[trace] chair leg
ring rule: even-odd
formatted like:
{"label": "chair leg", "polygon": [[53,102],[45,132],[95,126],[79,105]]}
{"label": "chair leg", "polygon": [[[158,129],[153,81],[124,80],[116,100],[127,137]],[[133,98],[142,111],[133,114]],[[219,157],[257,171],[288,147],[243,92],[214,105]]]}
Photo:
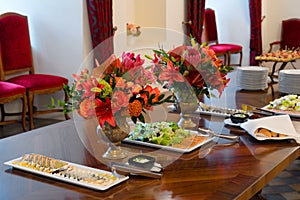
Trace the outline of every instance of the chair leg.
{"label": "chair leg", "polygon": [[22,126],[25,133],[27,131],[26,120],[26,112],[27,102],[27,98],[25,94],[22,99],[22,105],[23,103],[22,108]]}
{"label": "chair leg", "polygon": [[33,104],[34,94],[33,94],[29,92],[27,94],[28,113],[29,121],[29,130],[30,130],[34,129],[33,114]]}
{"label": "chair leg", "polygon": [[224,65],[227,65],[227,62],[226,64],[228,57],[227,59],[228,55],[226,54],[224,54]]}
{"label": "chair leg", "polygon": [[[239,63],[237,64],[233,64],[233,66],[241,66],[242,64],[242,60],[243,54],[241,50],[240,54]],[[231,63],[231,53],[229,50],[228,55],[228,61],[227,65],[230,66],[231,65],[230,61]]]}
{"label": "chair leg", "polygon": [[5,115],[4,104],[0,104],[1,114],[1,121],[2,123],[5,119]]}
{"label": "chair leg", "polygon": [[240,66],[242,66],[242,62],[243,52],[241,50],[240,55],[239,67]]}
{"label": "chair leg", "polygon": [[231,53],[229,51],[227,54],[227,66],[230,66],[231,62],[230,64],[231,60]]}

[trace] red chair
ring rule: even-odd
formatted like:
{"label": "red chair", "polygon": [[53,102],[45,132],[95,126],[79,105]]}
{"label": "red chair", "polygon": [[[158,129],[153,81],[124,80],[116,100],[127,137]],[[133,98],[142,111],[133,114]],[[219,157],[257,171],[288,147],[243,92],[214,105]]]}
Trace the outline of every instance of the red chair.
{"label": "red chair", "polygon": [[300,46],[300,19],[298,18],[293,18],[291,19],[284,20],[282,21],[281,30],[281,40],[279,41],[275,41],[271,43],[270,42],[270,47],[269,52],[272,52],[272,49],[274,45],[279,45],[280,50],[300,50],[299,48]]}
{"label": "red chair", "polygon": [[[218,34],[215,15],[215,11],[209,8],[207,8],[206,10],[205,8],[204,18],[204,22],[203,41],[207,43],[208,44],[210,48],[214,50],[217,56],[224,56],[224,61],[226,65],[231,66],[241,66],[242,60],[242,46],[234,44],[227,44],[219,43],[218,38]],[[231,64],[231,54],[240,54],[239,63],[235,64]]]}
{"label": "red chair", "polygon": [[[35,74],[34,69],[29,32],[27,17],[16,13],[9,12],[1,15],[0,18],[0,80],[9,82],[24,86],[26,90],[28,109],[29,125],[30,129],[34,128],[33,116],[41,114],[46,114],[56,112],[62,112],[62,109],[56,109],[34,110],[34,99],[35,95],[50,94],[63,90],[63,85],[68,83],[68,79],[59,76],[44,74]],[[65,101],[69,100],[65,92],[65,94]],[[66,113],[64,118],[69,119],[69,117]],[[10,76],[9,80],[6,76]]]}
{"label": "red chair", "polygon": [[[22,117],[22,126],[24,131],[27,131],[26,124],[26,118],[25,120],[26,114],[26,88],[22,86],[7,82],[0,81],[0,101],[1,117],[0,126],[1,126],[13,123],[18,122],[18,120],[6,120],[5,122],[5,117],[8,116],[12,116],[21,115]],[[22,102],[22,112],[20,113],[7,113],[5,110],[4,104],[12,102],[16,100],[21,98]]]}

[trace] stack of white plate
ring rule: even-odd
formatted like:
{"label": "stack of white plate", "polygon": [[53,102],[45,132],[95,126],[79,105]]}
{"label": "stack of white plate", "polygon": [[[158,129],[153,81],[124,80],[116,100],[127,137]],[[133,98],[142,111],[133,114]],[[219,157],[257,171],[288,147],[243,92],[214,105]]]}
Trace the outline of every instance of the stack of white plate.
{"label": "stack of white plate", "polygon": [[278,90],[283,93],[292,94],[300,94],[300,70],[297,70],[294,69],[290,70],[283,70],[279,71],[278,84]]}
{"label": "stack of white plate", "polygon": [[268,86],[268,68],[256,66],[245,66],[241,67],[238,67],[237,70],[237,81],[238,85],[241,89],[250,90],[263,90],[267,88]]}

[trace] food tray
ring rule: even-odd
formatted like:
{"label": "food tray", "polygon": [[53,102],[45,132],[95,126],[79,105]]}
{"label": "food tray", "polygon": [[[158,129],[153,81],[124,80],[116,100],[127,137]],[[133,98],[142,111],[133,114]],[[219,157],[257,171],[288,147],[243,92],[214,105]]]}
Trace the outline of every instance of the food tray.
{"label": "food tray", "polygon": [[274,109],[270,109],[269,110],[268,105],[265,106],[260,109],[273,112],[276,114],[284,114],[282,115],[286,114],[292,117],[300,118],[300,112],[287,111]]}
{"label": "food tray", "polygon": [[210,106],[200,103],[199,107],[196,112],[200,113],[201,114],[214,116],[223,117],[228,117],[232,114],[238,112],[247,113],[245,114],[251,115],[251,113],[245,111],[240,109],[235,109],[220,107],[214,106]]}
{"label": "food tray", "polygon": [[[123,141],[128,143],[140,145],[145,146],[162,149],[165,150],[172,151],[180,153],[188,153],[193,151],[198,148],[199,148],[204,145],[215,139],[215,137],[207,136],[206,135],[207,139],[206,140],[194,146],[187,148],[179,148],[170,146],[166,146],[157,144],[140,141],[134,140],[132,140],[128,138],[124,139]],[[200,133],[199,135],[201,135]]]}
{"label": "food tray", "polygon": [[[37,170],[27,167],[16,164],[16,162],[21,161],[22,157],[21,157],[5,162],[4,164],[11,167],[22,170],[39,175],[58,180],[73,184],[84,187],[96,190],[104,191],[128,179],[130,177],[126,176],[122,176],[118,178],[113,179],[113,182],[107,185],[102,185],[90,183],[83,182],[76,179],[72,179],[67,177],[59,176],[58,173],[54,173],[54,174],[41,171]],[[76,170],[81,170],[90,173],[98,174],[103,175],[108,175],[108,177],[112,177],[114,175],[110,172],[106,171],[89,167],[69,162],[67,162],[68,166],[76,168]]]}

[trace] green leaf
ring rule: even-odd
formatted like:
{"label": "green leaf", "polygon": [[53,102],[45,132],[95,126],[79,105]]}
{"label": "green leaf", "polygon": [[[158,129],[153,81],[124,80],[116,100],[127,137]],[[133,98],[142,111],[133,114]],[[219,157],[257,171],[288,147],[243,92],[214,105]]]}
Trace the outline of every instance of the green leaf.
{"label": "green leaf", "polygon": [[165,96],[166,95],[163,94],[159,95],[158,100],[161,101]]}
{"label": "green leaf", "polygon": [[152,60],[154,59],[150,56],[146,54],[145,57],[150,60]]}
{"label": "green leaf", "polygon": [[133,116],[132,115],[131,119],[135,124],[137,122],[137,118]]}
{"label": "green leaf", "polygon": [[53,97],[51,97],[51,105],[54,106],[55,106],[55,101]]}
{"label": "green leaf", "polygon": [[143,115],[142,114],[139,116],[139,120],[144,123],[145,123],[145,119]]}

